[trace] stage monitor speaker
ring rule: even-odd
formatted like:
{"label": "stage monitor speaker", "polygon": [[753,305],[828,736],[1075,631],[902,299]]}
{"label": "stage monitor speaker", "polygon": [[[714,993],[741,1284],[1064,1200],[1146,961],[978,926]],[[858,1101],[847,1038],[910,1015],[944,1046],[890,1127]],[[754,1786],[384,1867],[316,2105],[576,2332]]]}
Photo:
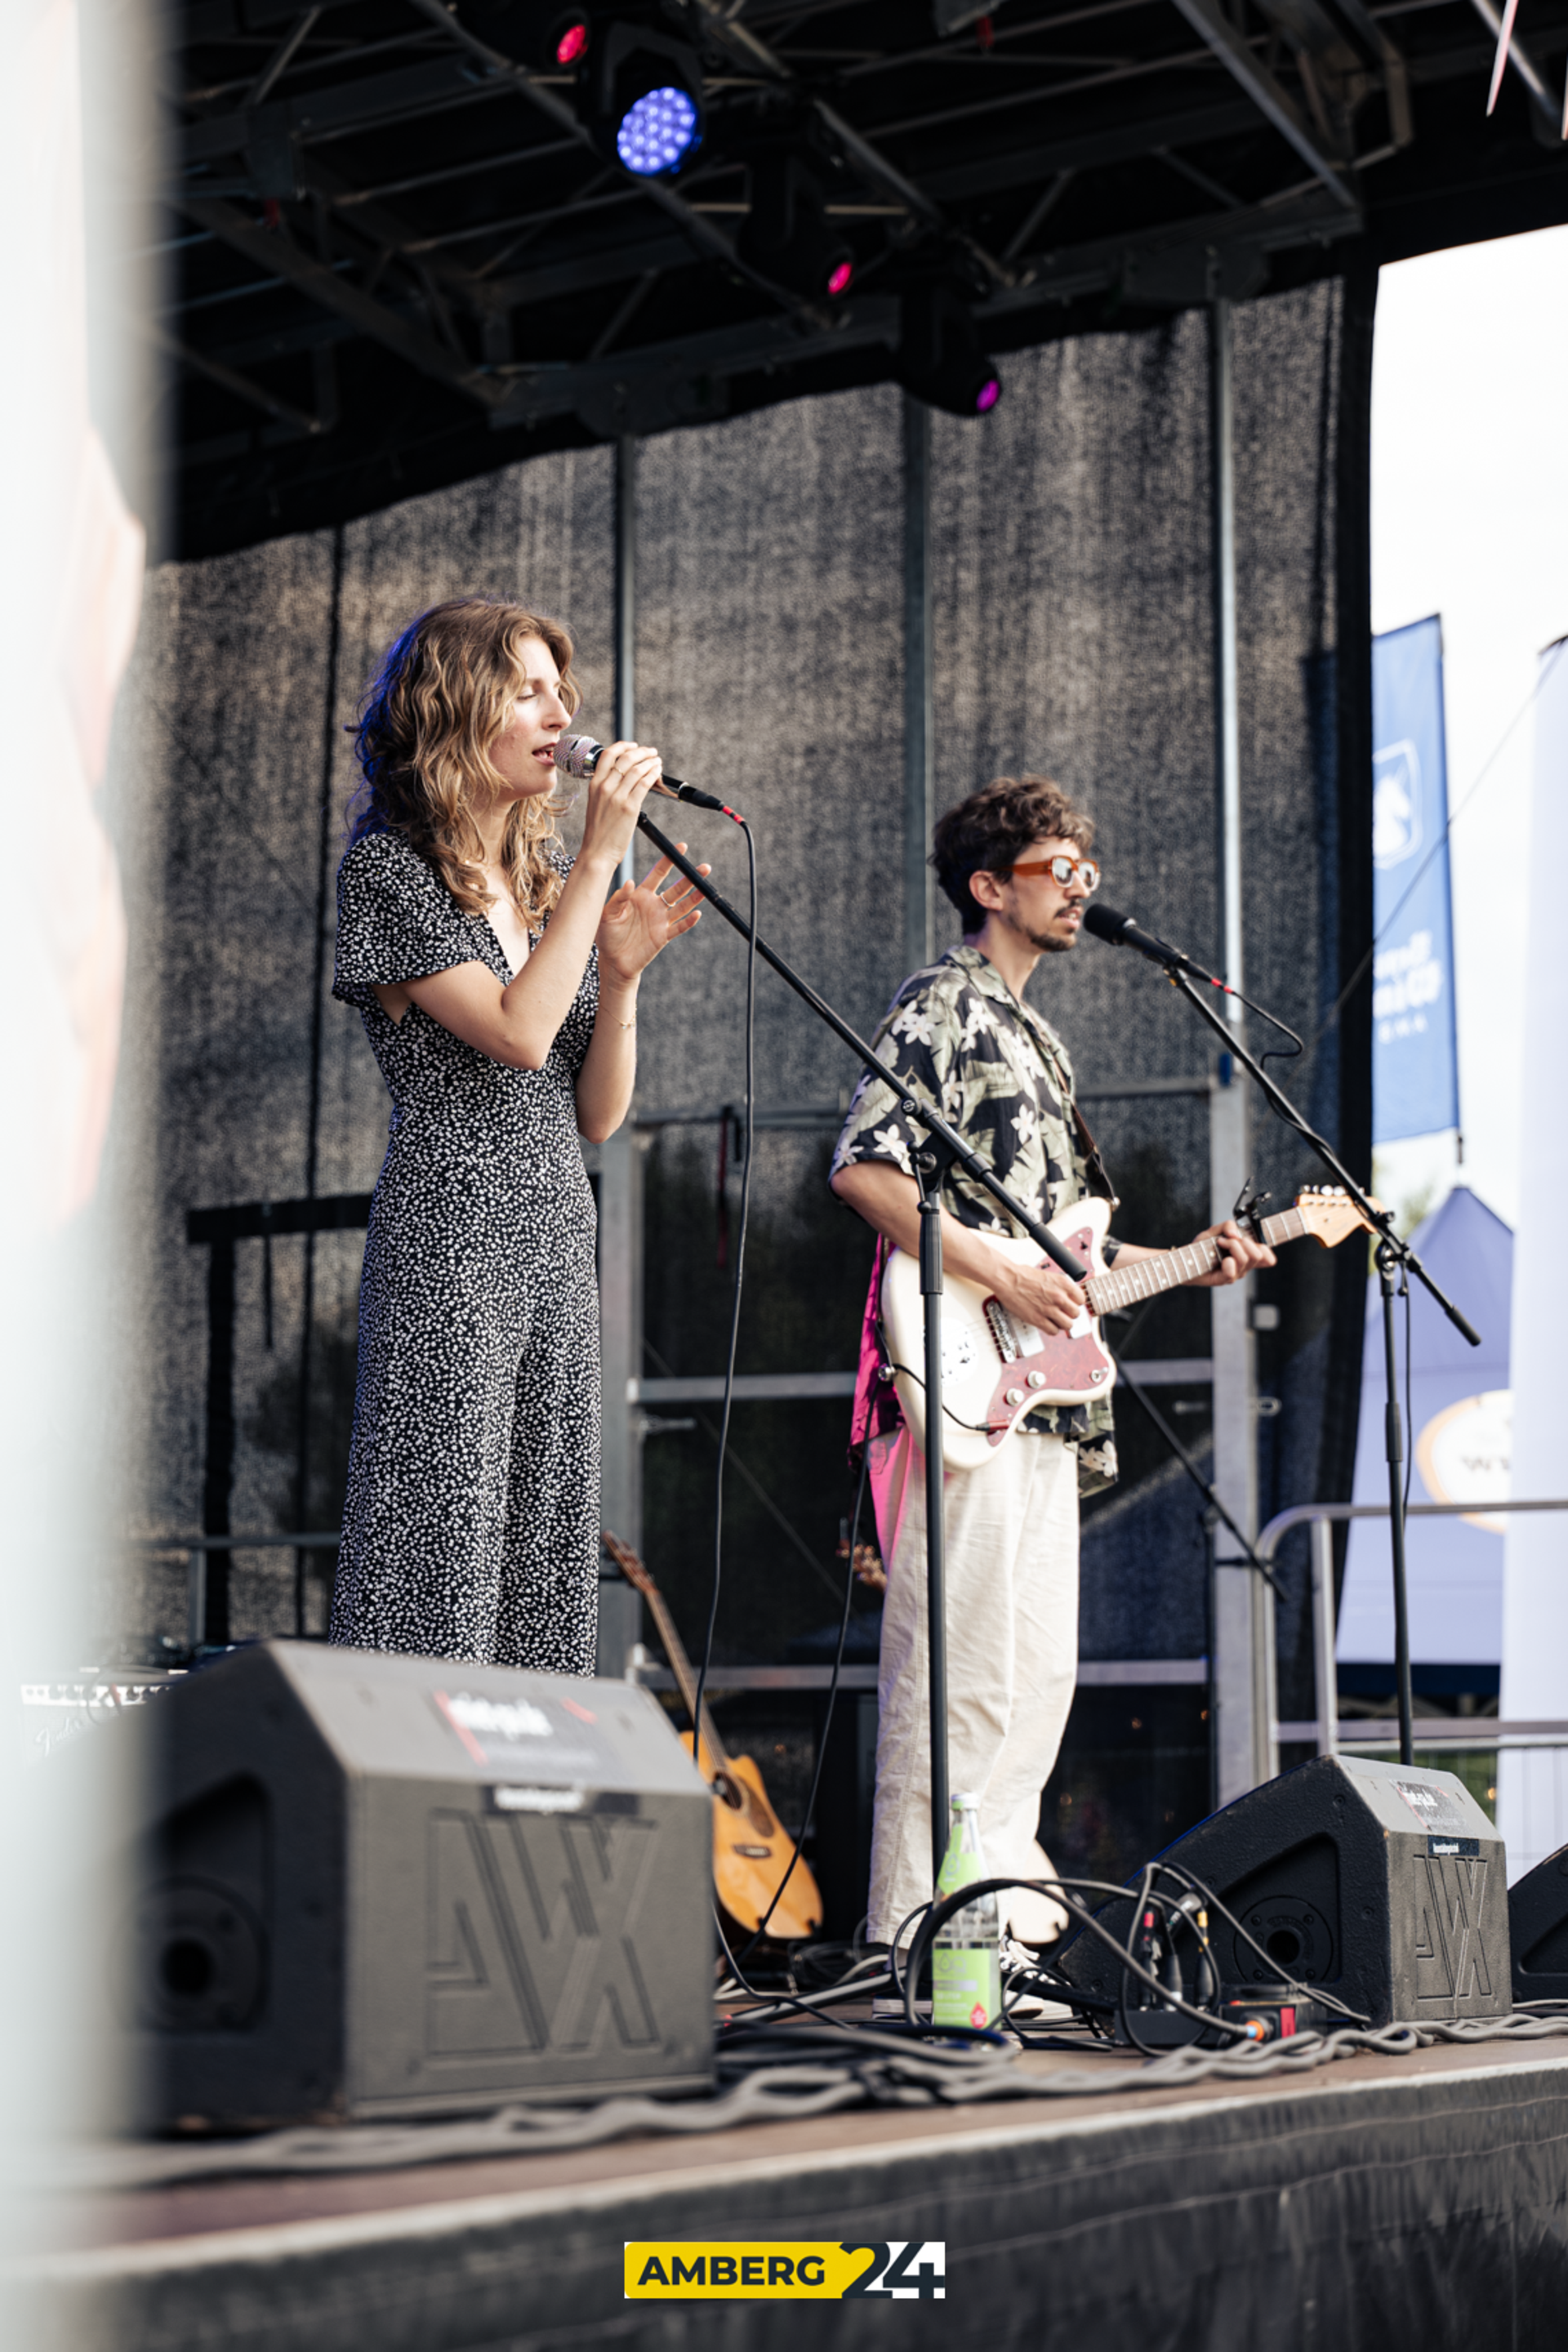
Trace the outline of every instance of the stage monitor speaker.
{"label": "stage monitor speaker", "polygon": [[122,1742],[116,1768],[134,1788],[129,1896],[108,1961],[111,2044],[138,2088],[133,2119],[153,2129],[195,2119],[219,2127],[459,2113],[518,2099],[572,2100],[622,2092],[704,2089],[712,2080],[711,1801],[659,1706],[639,1687],[280,1641],[234,1652],[94,1736]]}
{"label": "stage monitor speaker", "polygon": [[1515,2004],[1551,2000],[1568,2000],[1568,1844],[1543,1859],[1510,1890],[1509,1906],[1512,1948],[1512,1990]]}
{"label": "stage monitor speaker", "polygon": [[[1219,1978],[1237,1990],[1285,1979],[1322,1987],[1374,2024],[1502,2016],[1510,2009],[1509,1927],[1503,1842],[1473,1797],[1452,1773],[1339,1755],[1317,1758],[1237,1799],[1170,1846],[1162,1857],[1191,1872],[1219,1897],[1258,1947],[1211,1910],[1208,1933]],[[1110,1951],[1081,1928],[1057,1962],[1061,1973],[1085,1991],[1115,1998],[1122,1973]],[[1098,1914],[1123,1942],[1132,1919],[1132,1895],[1107,1903]],[[1189,2000],[1197,1960],[1194,1937],[1179,1938]]]}

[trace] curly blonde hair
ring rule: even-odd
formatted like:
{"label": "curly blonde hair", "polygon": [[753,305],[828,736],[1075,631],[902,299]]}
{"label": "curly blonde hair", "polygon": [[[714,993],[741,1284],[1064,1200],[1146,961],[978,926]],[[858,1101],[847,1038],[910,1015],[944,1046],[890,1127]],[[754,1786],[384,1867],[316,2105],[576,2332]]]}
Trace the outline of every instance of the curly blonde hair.
{"label": "curly blonde hair", "polygon": [[[525,673],[521,650],[529,638],[542,641],[558,667],[562,701],[574,714],[582,696],[572,668],[574,640],[559,622],[510,603],[475,596],[437,604],[416,616],[389,647],[363,697],[353,733],[363,781],[351,810],[351,842],[383,830],[399,831],[432,866],[465,912],[485,915],[493,902],[482,880],[483,845],[473,813],[476,793],[486,795],[503,782],[488,758]],[[541,794],[513,803],[503,834],[501,861],[510,896],[530,929],[537,932],[560,896],[563,878],[547,854],[561,805]]]}

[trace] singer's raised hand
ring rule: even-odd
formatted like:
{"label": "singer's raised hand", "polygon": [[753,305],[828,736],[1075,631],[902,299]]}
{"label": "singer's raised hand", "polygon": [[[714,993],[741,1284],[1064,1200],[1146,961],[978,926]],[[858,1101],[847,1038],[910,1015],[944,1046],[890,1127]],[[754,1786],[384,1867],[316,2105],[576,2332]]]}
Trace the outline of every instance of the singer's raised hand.
{"label": "singer's raised hand", "polygon": [[588,781],[584,835],[579,857],[586,866],[618,866],[627,852],[645,798],[662,774],[662,759],[657,749],[619,740],[603,749]]}
{"label": "singer's raised hand", "polygon": [[[683,882],[668,858],[661,858],[637,886],[623,884],[607,901],[597,934],[602,986],[629,985],[672,940],[691,929],[700,918],[700,895],[692,885]],[[705,877],[712,870],[705,863],[697,869]],[[684,856],[687,844],[680,842],[676,846]]]}

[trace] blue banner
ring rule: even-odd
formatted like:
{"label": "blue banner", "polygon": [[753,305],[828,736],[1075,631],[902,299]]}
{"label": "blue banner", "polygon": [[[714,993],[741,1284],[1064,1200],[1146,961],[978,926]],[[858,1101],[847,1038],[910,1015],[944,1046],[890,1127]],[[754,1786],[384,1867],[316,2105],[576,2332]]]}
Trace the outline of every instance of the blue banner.
{"label": "blue banner", "polygon": [[1373,639],[1374,934],[1378,941],[1373,966],[1373,1141],[1378,1144],[1459,1126],[1447,821],[1447,801],[1440,619],[1435,615]]}

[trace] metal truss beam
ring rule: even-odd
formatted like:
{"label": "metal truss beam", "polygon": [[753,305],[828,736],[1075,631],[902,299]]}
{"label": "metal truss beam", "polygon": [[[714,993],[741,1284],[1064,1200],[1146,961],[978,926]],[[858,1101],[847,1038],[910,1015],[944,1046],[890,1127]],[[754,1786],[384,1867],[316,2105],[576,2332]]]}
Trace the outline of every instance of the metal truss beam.
{"label": "metal truss beam", "polygon": [[1174,0],[1184,16],[1245,90],[1259,111],[1284,137],[1338,202],[1348,210],[1356,210],[1358,199],[1340,168],[1345,159],[1331,154],[1319,134],[1308,124],[1292,100],[1224,14],[1217,0]]}
{"label": "metal truss beam", "polygon": [[506,389],[497,378],[466,363],[458,354],[427,336],[393,310],[227,202],[183,194],[176,199],[182,210],[264,271],[293,286],[321,306],[344,317],[363,334],[385,346],[420,373],[493,410]]}
{"label": "metal truss beam", "polygon": [[[498,82],[507,81],[598,160],[603,160],[591,134],[572,106],[552,89],[468,30],[441,0],[409,0],[409,4],[489,68]],[[742,263],[725,236],[662,180],[623,173],[627,183],[677,222],[698,249],[723,261],[730,270],[758,288],[783,309],[811,328],[821,328],[826,314]]]}
{"label": "metal truss beam", "polygon": [[958,201],[1042,182],[1064,169],[1084,172],[1147,156],[1162,147],[1181,148],[1255,132],[1258,120],[1256,108],[1244,100],[1230,99],[1222,102],[1113,124],[1069,137],[1048,140],[931,172],[926,178],[927,188],[944,201]]}
{"label": "metal truss beam", "polygon": [[184,368],[205,377],[244,402],[266,413],[279,422],[289,425],[305,438],[318,436],[324,428],[323,419],[284,400],[224,362],[184,344],[154,321],[143,319],[136,322],[146,339]]}
{"label": "metal truss beam", "polygon": [[901,311],[896,299],[864,300],[814,334],[803,335],[789,320],[764,319],[616,353],[597,362],[512,371],[507,395],[491,415],[493,428],[531,425],[546,417],[575,412],[605,436],[652,430],[713,410],[713,403],[700,398],[700,384],[877,344],[896,345]]}
{"label": "metal truss beam", "polygon": [[395,253],[466,300],[480,316],[498,307],[486,281],[437,250],[418,250],[426,241],[416,229],[380,204],[362,199],[352,184],[312,154],[300,159],[300,183],[305,194],[317,196],[332,209],[350,232],[383,250]]}
{"label": "metal truss beam", "polygon": [[[784,320],[769,319],[626,351],[595,362],[513,370],[506,396],[491,414],[494,429],[531,425],[550,416],[574,413],[605,438],[627,431],[654,432],[682,422],[722,414],[721,384],[729,379],[899,341],[900,306],[892,297],[852,302],[829,329],[804,337]],[[1222,294],[1244,299],[1264,284],[1270,253],[1303,244],[1331,242],[1362,233],[1363,217],[1317,194],[1295,203],[1197,216],[1146,235],[1108,239],[1056,253],[1038,265],[1029,281],[996,290],[976,311],[980,320],[996,320],[1096,292],[1119,289],[1129,302],[1160,310],[1193,307]]]}
{"label": "metal truss beam", "polygon": [[[820,121],[860,173],[935,232],[956,238],[997,284],[1011,284],[1013,273],[972,236],[950,224],[937,201],[899,170],[871,142],[847,121],[820,97],[811,93],[810,103]],[[731,0],[698,0],[710,35],[744,68],[763,73],[783,88],[800,87],[788,65],[735,16]]]}
{"label": "metal truss beam", "polygon": [[1324,245],[1363,234],[1365,223],[1360,211],[1348,212],[1314,192],[1293,204],[1266,205],[1196,216],[1142,234],[1108,238],[1052,253],[1036,261],[1026,285],[999,291],[978,309],[980,320],[1001,318],[1046,302],[1065,303],[1088,294],[1117,288],[1128,302],[1155,307],[1187,308],[1224,296],[1246,299],[1265,283],[1270,254],[1319,242]]}
{"label": "metal truss beam", "polygon": [[520,308],[639,278],[651,269],[665,273],[691,264],[697,258],[684,235],[668,234],[622,244],[574,258],[541,265],[532,269],[485,281],[487,299],[500,309]]}
{"label": "metal truss beam", "polygon": [[440,58],[423,64],[325,87],[321,90],[205,119],[186,126],[180,138],[180,151],[186,167],[265,145],[395,122],[505,92],[503,79],[477,80],[473,67],[456,58]]}

